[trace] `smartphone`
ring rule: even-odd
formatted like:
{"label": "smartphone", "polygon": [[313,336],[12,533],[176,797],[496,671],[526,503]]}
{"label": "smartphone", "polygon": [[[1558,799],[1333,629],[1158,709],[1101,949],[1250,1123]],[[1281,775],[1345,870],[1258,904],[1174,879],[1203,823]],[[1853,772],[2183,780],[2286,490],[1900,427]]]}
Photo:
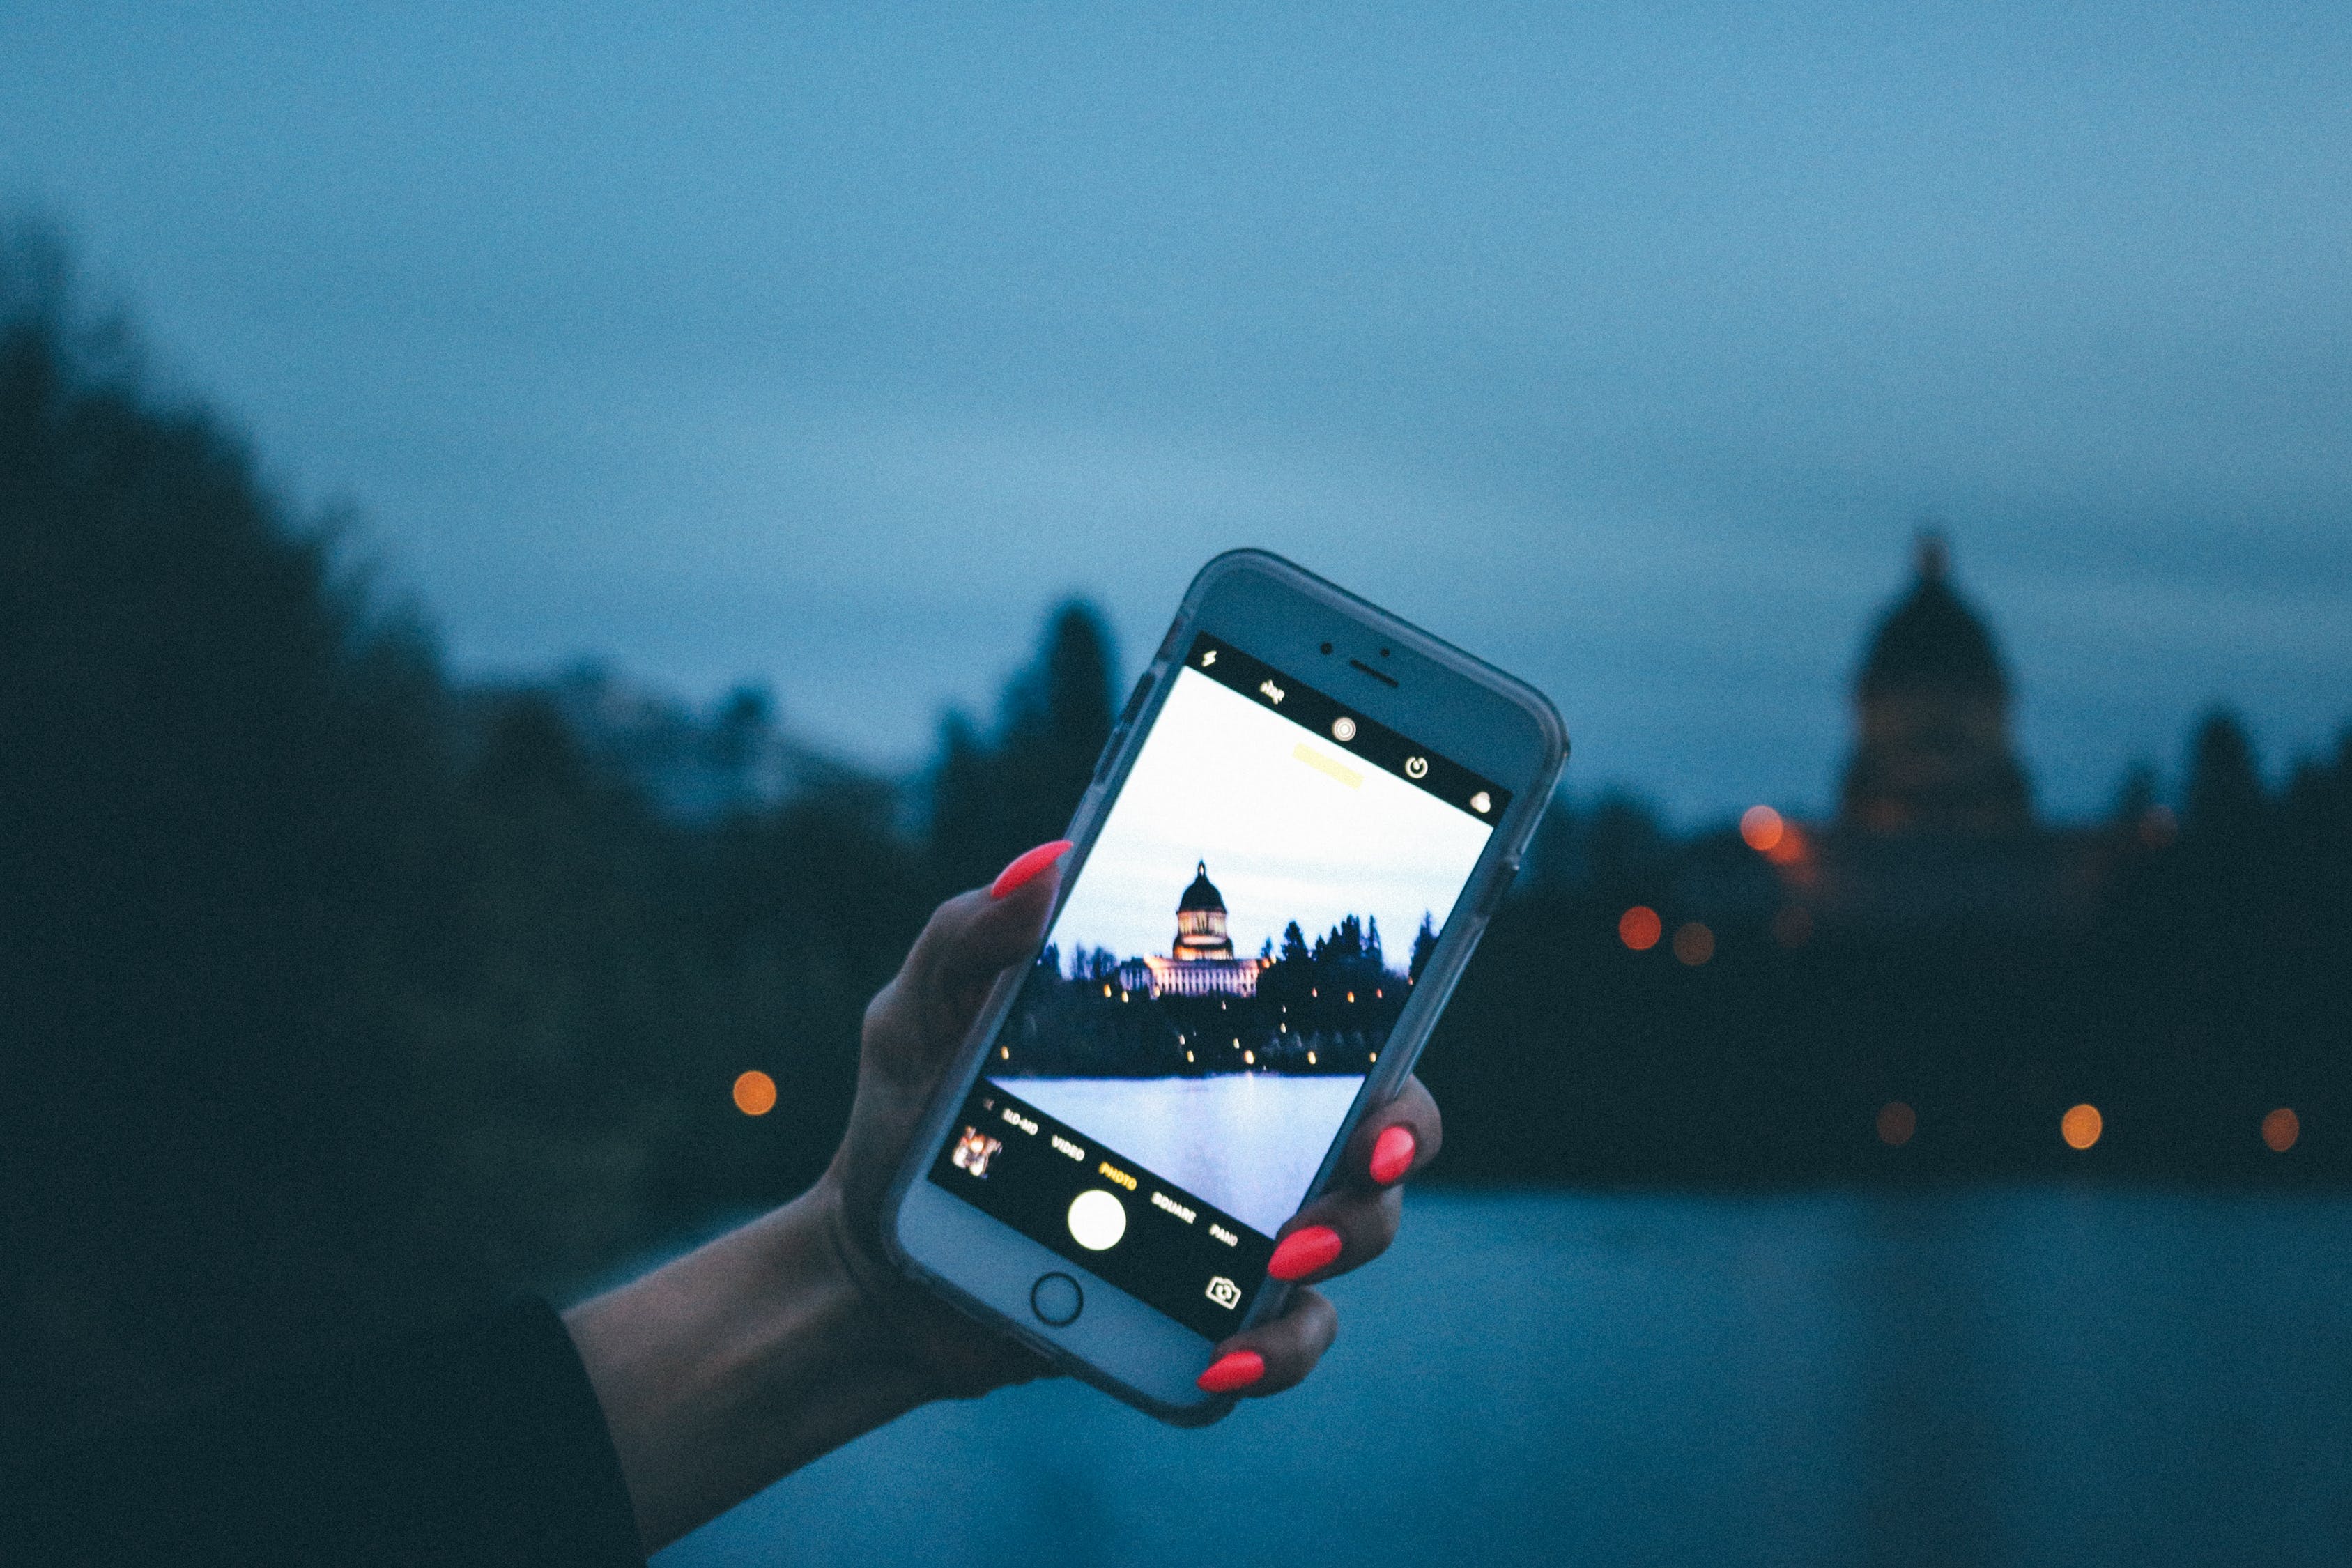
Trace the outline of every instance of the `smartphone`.
{"label": "smartphone", "polygon": [[1278,1228],[1326,1184],[1358,1120],[1400,1088],[1531,837],[1567,757],[1567,733],[1551,702],[1533,689],[1273,554],[1245,550],[1216,557],[1198,575],[1117,724],[1075,816],[1057,907],[1034,960],[1008,973],[991,994],[890,1193],[883,1230],[898,1267],[971,1314],[1026,1342],[1064,1368],[1165,1421],[1197,1426],[1222,1417],[1233,1402],[1195,1386],[1220,1340],[1281,1310],[1288,1288],[1265,1275]]}

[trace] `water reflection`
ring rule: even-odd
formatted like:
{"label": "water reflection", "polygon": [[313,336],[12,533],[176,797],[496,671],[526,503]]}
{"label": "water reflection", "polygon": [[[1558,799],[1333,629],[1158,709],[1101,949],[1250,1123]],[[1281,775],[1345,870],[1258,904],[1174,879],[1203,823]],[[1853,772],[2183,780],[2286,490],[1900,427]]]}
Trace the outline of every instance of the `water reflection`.
{"label": "water reflection", "polygon": [[1948,1194],[1725,1198],[1419,1195],[1397,1257],[1339,1287],[1344,1336],[1312,1386],[1200,1434],[1168,1431],[1082,1388],[1051,1384],[923,1412],[795,1476],[664,1555],[665,1568],[728,1563],[1110,1563],[1181,1566],[1313,1563],[1902,1563],[2338,1562],[2352,1544],[2352,1469],[2340,1432],[2352,1381],[2352,1202],[2124,1194],[2045,1189]]}

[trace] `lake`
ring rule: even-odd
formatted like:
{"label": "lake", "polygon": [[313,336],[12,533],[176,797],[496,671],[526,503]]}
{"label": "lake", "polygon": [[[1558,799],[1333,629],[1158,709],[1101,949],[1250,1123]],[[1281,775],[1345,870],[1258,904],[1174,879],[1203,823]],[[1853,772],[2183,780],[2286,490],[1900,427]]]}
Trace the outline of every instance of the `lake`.
{"label": "lake", "polygon": [[1187,1079],[1006,1077],[996,1080],[1007,1090],[1156,1175],[1271,1237],[1297,1211],[1364,1080],[1362,1075],[1295,1077],[1271,1073],[1235,1073]]}
{"label": "lake", "polygon": [[1131,1564],[1189,1568],[1297,1563],[1922,1564],[2344,1563],[2352,1541],[2352,1200],[2047,1189],[1725,1198],[1421,1192],[1392,1255],[1332,1289],[1344,1318],[1340,1340],[1307,1385],[1199,1433],[1167,1429],[1080,1385],[1047,1384],[922,1411],[812,1466],[662,1554],[663,1568],[751,1564]]}

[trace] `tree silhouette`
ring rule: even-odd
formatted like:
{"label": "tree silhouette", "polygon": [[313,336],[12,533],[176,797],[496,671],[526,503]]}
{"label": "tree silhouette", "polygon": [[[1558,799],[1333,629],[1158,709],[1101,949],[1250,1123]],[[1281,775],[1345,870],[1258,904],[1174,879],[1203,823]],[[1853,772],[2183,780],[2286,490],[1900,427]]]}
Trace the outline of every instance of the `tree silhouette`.
{"label": "tree silhouette", "polygon": [[1113,676],[1109,637],[1097,611],[1075,600],[1055,611],[1034,661],[1015,679],[1005,695],[993,740],[982,737],[967,716],[952,710],[942,721],[940,759],[932,773],[927,840],[929,860],[944,890],[984,883],[1014,856],[1065,831],[1113,726]]}
{"label": "tree silhouette", "polygon": [[2186,792],[2186,827],[2193,834],[2240,838],[2258,826],[2265,808],[2264,790],[2252,744],[2237,715],[2228,709],[2214,710],[2199,725],[2191,746]]}

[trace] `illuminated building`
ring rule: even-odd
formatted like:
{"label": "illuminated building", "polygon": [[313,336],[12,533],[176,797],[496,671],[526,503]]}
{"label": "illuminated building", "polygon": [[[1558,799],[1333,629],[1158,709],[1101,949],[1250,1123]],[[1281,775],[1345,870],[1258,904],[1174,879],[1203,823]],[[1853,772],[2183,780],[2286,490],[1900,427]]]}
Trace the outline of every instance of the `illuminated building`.
{"label": "illuminated building", "polygon": [[2011,728],[2011,685],[1992,629],[1954,586],[1949,550],[1940,533],[1919,536],[1911,580],[1866,637],[1852,691],[1854,731],[1832,820],[1802,822],[1765,806],[1750,808],[1736,835],[1698,846],[1681,868],[1675,893],[1685,907],[1725,923],[1769,927],[1778,946],[1793,949],[1820,936],[1876,938],[1969,927],[2038,937],[2086,921],[2108,871],[2113,847],[2100,831],[2037,823],[2027,774],[2015,752]]}
{"label": "illuminated building", "polygon": [[1272,961],[1261,958],[1236,958],[1227,927],[1228,912],[1219,889],[1208,879],[1204,861],[1196,864],[1196,876],[1183,892],[1177,907],[1177,929],[1171,953],[1131,960],[1119,967],[1119,984],[1128,990],[1147,990],[1152,995],[1253,997],[1259,979]]}

